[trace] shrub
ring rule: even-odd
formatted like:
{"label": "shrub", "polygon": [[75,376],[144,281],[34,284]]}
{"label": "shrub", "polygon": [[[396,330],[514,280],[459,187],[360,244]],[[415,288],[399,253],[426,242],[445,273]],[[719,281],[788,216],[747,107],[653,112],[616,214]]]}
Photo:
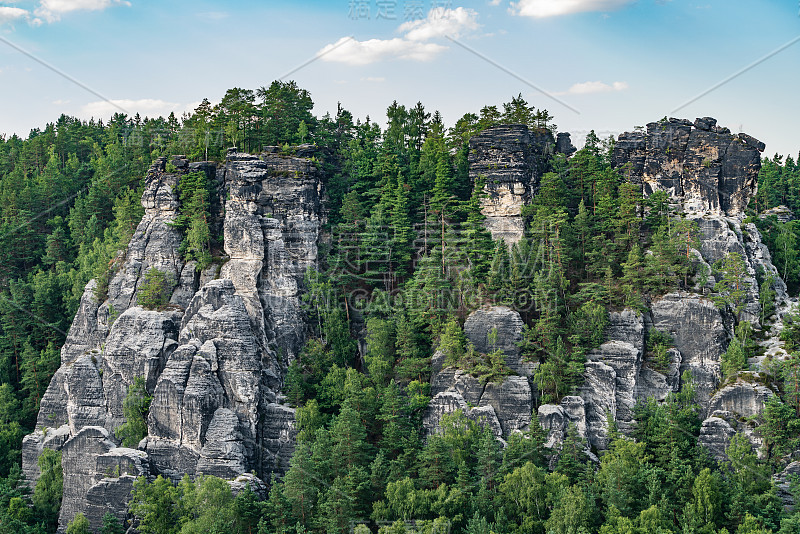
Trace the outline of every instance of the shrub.
{"label": "shrub", "polygon": [[660,331],[652,327],[647,334],[646,346],[647,356],[653,369],[659,372],[665,372],[668,368],[670,363],[669,352],[669,348],[674,346],[672,338],[666,333]]}
{"label": "shrub", "polygon": [[84,514],[79,512],[69,524],[66,530],[66,534],[89,534],[90,532],[89,522],[88,521]]}
{"label": "shrub", "polygon": [[173,286],[173,282],[169,274],[154,268],[150,268],[145,274],[145,280],[139,290],[137,298],[137,303],[144,308],[152,310],[163,308],[169,301],[169,295]]}
{"label": "shrub", "polygon": [[152,399],[148,394],[146,390],[144,379],[140,377],[136,377],[133,383],[128,388],[127,394],[123,402],[123,413],[127,421],[115,430],[115,435],[122,440],[123,447],[136,447],[138,444],[147,434],[146,416]]}

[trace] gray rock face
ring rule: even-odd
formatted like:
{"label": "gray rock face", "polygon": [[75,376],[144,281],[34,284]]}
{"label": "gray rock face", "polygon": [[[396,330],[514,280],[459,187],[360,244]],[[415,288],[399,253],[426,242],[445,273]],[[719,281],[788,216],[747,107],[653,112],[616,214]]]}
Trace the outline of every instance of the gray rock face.
{"label": "gray rock face", "polygon": [[[148,172],[142,202],[146,212],[125,252],[116,259],[119,268],[109,284],[107,301],[97,302],[94,282],[88,284],[62,353],[62,363],[42,399],[36,432],[24,438],[23,469],[31,486],[39,476],[37,460],[44,448],[62,450],[65,488],[60,524],[62,531],[77,512],[84,512],[94,529],[99,528],[102,515],[109,510],[122,520],[135,477],[162,474],[175,479],[203,472],[265,489],[261,480],[286,471],[295,445],[294,411],[278,395],[287,366],[304,344],[306,328],[300,306],[303,273],[317,262],[317,246],[324,217],[321,182],[310,160],[269,155],[262,158],[233,152],[222,169],[210,163],[191,163],[180,155],[172,159],[178,173],[166,173],[166,158],[159,158]],[[183,235],[169,226],[180,209],[176,188],[184,172],[204,171],[220,194],[212,200],[212,231],[221,232],[229,259],[220,270],[218,263],[199,273],[194,262],[184,263],[177,252]],[[122,406],[127,388],[140,376],[153,398],[148,418],[148,434],[136,450],[122,448],[113,431],[125,421]],[[170,275],[175,285],[166,311],[149,311],[136,306],[145,271],[154,267]]]}
{"label": "gray rock face", "polygon": [[[494,239],[504,239],[509,245],[518,242],[523,233],[522,206],[530,200],[538,187],[540,177],[547,171],[549,158],[554,152],[556,143],[549,131],[530,130],[526,125],[501,125],[487,129],[470,139],[469,161],[471,181],[483,177],[487,196],[484,201],[482,212],[487,217],[486,224]],[[566,143],[562,140],[562,146],[566,149]]]}
{"label": "gray rock face", "polygon": [[710,452],[712,457],[720,462],[725,461],[727,458],[725,451],[729,444],[732,437],[736,434],[736,430],[722,417],[710,417],[703,421],[698,442],[704,446]]}
{"label": "gray rock face", "polygon": [[800,462],[794,461],[789,464],[783,471],[774,475],[773,480],[776,486],[778,496],[780,497],[789,512],[790,507],[795,506],[795,501],[794,496],[791,491],[791,486],[792,482],[800,477]]}
{"label": "gray rock face", "polygon": [[100,305],[95,295],[97,284],[92,279],[87,285],[81,298],[80,305],[61,351],[61,363],[68,363],[84,353],[95,349],[99,349],[108,332],[106,325],[98,322],[98,310]]}
{"label": "gray rock face", "polygon": [[501,438],[503,434],[502,427],[492,406],[486,406],[470,408],[460,394],[450,391],[446,391],[435,394],[424,413],[422,423],[428,435],[435,434],[441,430],[440,421],[444,415],[460,411],[480,424],[488,426],[497,438]]}
{"label": "gray rock face", "polygon": [[680,353],[677,349],[672,348],[668,349],[669,363],[667,369],[660,372],[647,365],[643,365],[639,372],[639,377],[636,386],[636,398],[641,399],[652,397],[659,401],[665,400],[669,393],[678,391],[680,387],[680,368],[682,361],[682,357]]}
{"label": "gray rock face", "polygon": [[780,205],[773,208],[763,211],[759,216],[760,219],[765,219],[769,217],[775,217],[777,221],[784,224],[791,221],[795,219],[794,214],[791,209],[784,205]]}
{"label": "gray rock face", "polygon": [[756,180],[760,165],[760,153],[765,148],[762,143],[745,134],[732,135],[728,129],[717,127],[715,119],[704,117],[692,123],[688,120],[671,118],[667,120],[647,124],[646,132],[629,132],[620,135],[612,156],[613,164],[633,183],[642,183],[645,196],[657,191],[665,191],[674,199],[681,202],[685,212],[734,216],[742,213],[756,189]]}
{"label": "gray rock face", "polygon": [[696,389],[698,403],[707,411],[711,394],[716,387],[721,376],[720,365],[720,357],[727,347],[728,337],[722,315],[713,302],[698,295],[680,291],[668,294],[651,304],[652,323],[654,328],[671,335],[675,345],[681,356],[680,372],[691,371]]}
{"label": "gray rock face", "polygon": [[123,313],[130,307],[135,306],[139,289],[144,282],[144,275],[151,267],[167,273],[175,285],[178,281],[184,264],[178,251],[182,240],[181,232],[169,226],[178,214],[179,203],[177,195],[178,174],[165,174],[166,158],[159,158],[148,171],[142,201],[145,213],[136,230],[125,253],[116,260],[121,262],[121,267],[109,283],[107,302],[101,305],[98,317],[101,322],[107,324]]}
{"label": "gray rock face", "polygon": [[727,461],[725,451],[734,435],[739,433],[745,436],[759,456],[763,456],[764,452],[762,448],[763,440],[752,424],[743,422],[745,418],[752,418],[761,414],[768,399],[775,394],[766,387],[744,379],[757,380],[759,375],[752,373],[743,375],[735,382],[720,389],[711,397],[708,410],[711,416],[704,420],[701,429],[701,433],[698,441],[710,451],[713,457],[719,461]]}
{"label": "gray rock face", "polygon": [[133,383],[135,377],[143,378],[149,391],[154,389],[158,378],[169,356],[176,347],[177,327],[169,315],[155,311],[147,311],[137,306],[128,309],[115,321],[107,338],[102,356],[103,374],[102,378],[108,417],[107,424],[110,431],[124,422],[122,406],[127,386]]}
{"label": "gray rock face", "polygon": [[[469,315],[464,324],[464,333],[473,344],[478,352],[488,353],[498,349],[502,350],[506,358],[506,363],[514,372],[527,377],[532,376],[535,366],[530,362],[523,362],[520,356],[520,350],[517,344],[522,341],[522,330],[524,323],[519,313],[504,306],[496,306],[477,310]],[[497,337],[495,344],[490,344],[490,333],[496,329]]]}
{"label": "gray rock face", "polygon": [[714,394],[709,403],[709,412],[722,411],[733,412],[746,418],[760,415],[770,397],[775,395],[769,388],[759,384],[747,382],[741,379],[736,382],[722,388]]}
{"label": "gray rock face", "polygon": [[570,425],[575,427],[579,437],[584,439],[588,438],[587,431],[585,405],[583,398],[576,396],[565,396],[559,405],[547,404],[541,405],[538,409],[538,421],[547,435],[545,446],[552,449],[559,449],[567,434]]}
{"label": "gray rock face", "polygon": [[[517,344],[522,338],[521,334],[524,323],[518,313],[506,307],[493,307],[474,311],[465,321],[464,332],[477,351],[485,353],[500,348],[506,355],[506,361],[510,368],[520,374],[506,377],[501,383],[482,383],[476,378],[464,371],[444,366],[444,354],[437,351],[432,358],[431,391],[433,398],[424,415],[423,424],[429,434],[438,431],[438,424],[443,414],[461,410],[471,418],[482,421],[490,426],[498,437],[507,436],[512,432],[528,430],[531,423],[534,399],[529,379],[533,372],[533,365],[521,360]],[[497,340],[493,346],[490,342],[488,334],[497,329]]]}
{"label": "gray rock face", "polygon": [[556,142],[555,151],[568,157],[575,153],[578,150],[571,144],[571,137],[569,133],[565,132],[559,132],[556,137]]}
{"label": "gray rock face", "polygon": [[[86,496],[90,489],[94,485],[96,477],[100,474],[97,469],[97,458],[117,447],[110,439],[107,431],[100,427],[88,426],[83,428],[65,443],[62,449],[62,466],[65,481],[59,520],[59,530],[65,530],[67,525],[75,516],[79,512],[85,512],[87,508]],[[92,524],[96,529],[99,522]]]}
{"label": "gray rock face", "polygon": [[606,331],[606,342],[587,355],[584,385],[580,388],[579,395],[584,404],[582,426],[586,427],[586,436],[590,444],[600,449],[607,448],[607,420],[609,416],[615,419],[620,430],[624,432],[632,428],[633,422],[633,409],[639,396],[639,377],[642,367],[645,338],[644,318],[640,313],[629,310],[611,313]]}

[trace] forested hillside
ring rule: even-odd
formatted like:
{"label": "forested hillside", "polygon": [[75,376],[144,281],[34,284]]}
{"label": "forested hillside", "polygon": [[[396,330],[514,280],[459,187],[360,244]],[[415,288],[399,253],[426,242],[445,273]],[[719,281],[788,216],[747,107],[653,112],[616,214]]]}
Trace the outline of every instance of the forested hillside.
{"label": "forested hillside", "polygon": [[[794,479],[780,492],[772,477],[796,459],[800,444],[800,341],[800,315],[787,315],[780,337],[791,357],[773,360],[750,372],[775,321],[773,278],[757,273],[760,317],[744,316],[748,279],[742,256],[733,252],[708,266],[700,255],[702,231],[663,190],[648,195],[611,162],[615,139],[601,140],[592,133],[574,155],[551,151],[536,190],[523,210],[524,234],[513,246],[491,238],[481,209],[487,194],[482,176],[470,178],[469,139],[498,124],[519,124],[554,141],[557,128],[548,112],[531,106],[520,95],[499,106],[487,106],[447,126],[438,112],[392,103],[381,121],[355,119],[341,106],[335,115],[313,116],[311,96],[292,82],[276,82],[258,90],[230,89],[217,106],[205,101],[190,116],[152,119],[115,115],[108,123],[84,122],[65,116],[23,138],[0,139],[0,490],[0,532],[54,532],[62,496],[61,453],[46,449],[39,459],[40,476],[32,492],[25,485],[20,468],[22,437],[35,431],[40,402],[61,362],[60,351],[89,279],[96,279],[95,298],[103,303],[145,209],[140,204],[148,169],[155,158],[183,154],[189,161],[224,161],[232,145],[242,152],[308,157],[323,178],[325,221],[318,265],[305,273],[303,303],[309,339],[285,370],[281,393],[296,412],[296,446],[283,477],[265,481],[269,487],[232,493],[229,485],[212,476],[185,477],[177,486],[164,476],[137,479],[127,517],[143,533],[203,532],[280,533],[367,532],[488,533],[794,533],[800,531],[799,487]],[[675,290],[710,298],[728,319],[734,334],[722,358],[723,385],[754,381],[774,392],[761,414],[743,422],[762,445],[757,451],[743,432],[731,437],[722,462],[699,443],[703,414],[690,371],[680,378],[681,387],[660,400],[642,398],[635,407],[633,428],[623,433],[609,420],[607,450],[598,450],[571,424],[562,442],[551,448],[534,410],[530,429],[499,438],[488,425],[459,411],[441,416],[438,432],[428,433],[421,422],[431,399],[432,356],[487,385],[514,374],[491,332],[488,351],[479,352],[462,329],[466,318],[477,309],[501,305],[519,313],[525,325],[519,346],[522,360],[532,365],[537,405],[557,404],[584,385],[586,356],[605,342],[610,312],[646,312],[654,301]],[[800,211],[800,167],[790,158],[765,158],[745,221],[755,221],[791,296],[800,292],[800,223],[759,214],[780,204]],[[202,270],[234,260],[223,251],[219,206],[231,192],[218,191],[202,172],[186,173],[167,160],[164,173],[179,175],[180,214],[172,226],[184,237],[179,254]],[[154,390],[141,380],[127,389],[124,424],[115,438],[133,449],[148,434],[146,420]],[[137,301],[141,308],[171,312],[168,290],[178,283],[153,268]],[[668,331],[648,330],[644,366],[666,375],[674,343]],[[119,518],[107,513],[101,532],[123,532]],[[66,532],[89,532],[86,518],[78,513]],[[279,178],[300,178],[280,170]]]}

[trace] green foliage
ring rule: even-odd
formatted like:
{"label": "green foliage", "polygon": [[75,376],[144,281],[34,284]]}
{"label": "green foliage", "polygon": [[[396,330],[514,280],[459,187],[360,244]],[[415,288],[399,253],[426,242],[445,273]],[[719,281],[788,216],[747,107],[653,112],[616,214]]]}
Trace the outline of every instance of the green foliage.
{"label": "green foliage", "polygon": [[211,218],[210,209],[210,198],[212,191],[205,172],[199,171],[179,176],[178,191],[180,203],[179,214],[172,223],[173,227],[186,233],[179,250],[186,261],[193,260],[197,262],[196,270],[200,271],[211,265],[211,237],[209,223]]}
{"label": "green foliage", "polygon": [[[382,522],[379,532],[406,532],[405,520],[415,521],[417,532],[518,533],[579,532],[625,533],[797,531],[797,516],[784,511],[769,481],[772,471],[783,467],[797,448],[800,378],[796,355],[774,367],[778,397],[768,402],[759,427],[769,458],[761,461],[743,437],[732,438],[724,465],[713,464],[698,445],[700,418],[690,374],[682,376],[681,389],[660,402],[648,398],[636,404],[630,440],[609,424],[610,449],[594,464],[578,428],[569,424],[563,444],[551,451],[535,418],[528,433],[511,433],[502,449],[487,419],[471,420],[461,411],[442,417],[439,434],[425,436],[421,421],[431,396],[431,355],[438,346],[446,360],[485,382],[501,382],[509,373],[498,332],[490,332],[488,354],[478,354],[459,326],[472,310],[498,303],[519,311],[526,325],[521,354],[538,365],[533,378],[543,402],[556,402],[582,387],[585,355],[603,342],[610,311],[626,307],[645,313],[647,304],[662,293],[702,286],[710,273],[694,273],[694,250],[699,248],[697,225],[672,212],[667,194],[658,191],[645,199],[629,178],[630,168],[612,168],[609,143],[590,133],[584,148],[569,158],[554,156],[530,205],[525,207],[525,236],[513,246],[490,240],[481,206],[486,190],[483,177],[470,181],[469,138],[502,121],[527,124],[538,136],[555,129],[550,115],[518,97],[465,115],[448,131],[439,113],[393,103],[387,108],[385,128],[372,120],[358,121],[340,105],[333,115],[313,117],[311,96],[292,82],[277,81],[255,91],[233,87],[216,106],[206,100],[183,120],[116,117],[104,125],[65,118],[25,139],[0,139],[0,476],[0,531],[37,532],[55,528],[62,486],[56,452],[44,451],[41,477],[30,503],[19,469],[21,435],[32,430],[40,401],[60,360],[59,350],[88,280],[96,279],[95,296],[102,301],[141,217],[141,180],[153,156],[185,152],[192,159],[224,159],[227,145],[258,152],[265,145],[281,147],[275,157],[295,155],[297,143],[314,142],[328,202],[330,246],[320,248],[319,271],[309,271],[303,285],[304,309],[314,330],[285,377],[285,394],[297,408],[298,444],[285,478],[271,481],[269,497],[261,503],[249,490],[234,498],[223,480],[203,476],[174,485],[164,478],[136,481],[130,507],[141,532],[311,533],[365,531],[366,518]],[[178,227],[186,233],[180,253],[206,267],[212,255],[211,187],[203,172],[180,175]],[[779,271],[794,294],[800,286],[800,265],[796,253],[800,223],[756,220]],[[757,206],[798,203],[796,163],[765,160]],[[717,303],[739,314],[744,270],[731,255],[715,267]],[[141,379],[128,390],[121,439],[134,447],[146,430],[147,394]],[[722,363],[726,377],[733,377],[755,352],[751,333],[742,321]],[[146,272],[138,303],[156,309],[166,305],[173,280],[149,280]],[[645,361],[653,370],[667,370],[670,339],[650,331]],[[774,304],[774,280],[758,273],[761,324],[767,323]],[[782,335],[790,352],[800,347],[800,320],[788,317]],[[102,532],[121,532],[122,525],[107,514]],[[36,217],[41,205],[55,207],[44,217]]]}
{"label": "green foliage", "polygon": [[714,268],[719,274],[717,282],[713,288],[717,295],[712,296],[712,300],[721,308],[729,308],[738,320],[745,303],[747,291],[747,270],[744,260],[740,254],[736,252],[727,253],[724,258],[715,263]]}
{"label": "green foliage", "polygon": [[145,274],[144,280],[139,289],[137,295],[137,304],[147,309],[152,310],[160,309],[167,305],[174,285],[172,278],[168,273],[159,270],[153,267],[149,269]]}
{"label": "green foliage", "polygon": [[467,353],[467,341],[462,329],[455,318],[453,318],[446,323],[443,331],[440,336],[437,350],[441,351],[445,356],[445,364],[449,366],[458,366]]}
{"label": "green foliage", "polygon": [[670,363],[669,349],[673,346],[673,341],[669,334],[660,331],[654,328],[648,329],[646,340],[646,355],[652,368],[657,371],[662,373],[666,372],[669,367]]}
{"label": "green foliage", "polygon": [[107,511],[102,518],[102,525],[100,530],[101,534],[124,534],[125,531],[122,525],[115,515]]}
{"label": "green foliage", "polygon": [[800,446],[800,421],[795,410],[789,405],[785,403],[776,395],[768,399],[761,416],[764,420],[759,427],[759,431],[765,442],[769,457],[774,463],[780,463],[786,455]]}
{"label": "green foliage", "polygon": [[61,464],[62,453],[45,448],[39,457],[37,462],[41,474],[36,484],[32,499],[35,511],[48,529],[53,529],[57,523],[63,492],[63,476]]}
{"label": "green foliage", "polygon": [[66,531],[67,534],[90,534],[90,528],[89,523],[83,513],[78,512],[72,521],[68,525]]}
{"label": "green foliage", "polygon": [[534,381],[541,392],[544,402],[559,402],[562,397],[571,393],[580,382],[584,371],[584,363],[585,359],[582,351],[574,348],[570,351],[559,336],[552,351],[548,355],[546,360],[537,367],[534,377]]}
{"label": "green foliage", "polygon": [[135,481],[129,504],[129,510],[138,519],[138,530],[143,534],[170,534],[177,533],[180,528],[180,517],[177,507],[179,495],[178,489],[174,487],[170,481],[159,475],[152,483],[148,483],[144,477],[140,477]]}
{"label": "green foliage", "polygon": [[115,435],[122,440],[122,446],[135,448],[138,444],[147,434],[147,427],[146,418],[152,398],[147,392],[144,379],[140,377],[135,377],[133,383],[128,387],[126,396],[123,402],[123,411],[126,421],[115,430]]}
{"label": "green foliage", "polygon": [[[503,378],[513,373],[506,364],[505,353],[500,349],[494,350],[487,354],[478,353],[472,343],[467,341],[462,329],[457,320],[453,318],[445,324],[444,329],[439,338],[438,350],[445,354],[445,365],[465,370],[480,380],[482,384],[489,382],[501,382]],[[495,339],[490,344],[496,343],[496,331],[493,335],[490,331],[490,339]]]}
{"label": "green foliage", "polygon": [[744,349],[738,339],[735,336],[731,341],[726,351],[721,357],[721,367],[724,379],[727,380],[738,375],[739,372],[747,368],[747,357]]}

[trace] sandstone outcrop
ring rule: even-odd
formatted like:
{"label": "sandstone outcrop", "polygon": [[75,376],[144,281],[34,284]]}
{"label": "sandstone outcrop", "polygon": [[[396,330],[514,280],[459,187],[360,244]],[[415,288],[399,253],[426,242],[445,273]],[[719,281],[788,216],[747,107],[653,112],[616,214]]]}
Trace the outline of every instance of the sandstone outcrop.
{"label": "sandstone outcrop", "polygon": [[541,176],[550,169],[550,158],[557,151],[570,155],[574,150],[567,133],[558,134],[558,141],[548,129],[532,129],[525,125],[501,125],[489,128],[470,139],[469,153],[470,177],[472,182],[481,177],[485,182],[484,189],[487,195],[483,203],[482,211],[486,218],[486,224],[494,239],[503,239],[510,245],[519,241],[523,235],[524,223],[521,215],[523,206],[529,202],[537,190]]}
{"label": "sandstone outcrop", "polygon": [[[255,156],[232,151],[223,167],[208,163],[191,163],[177,155],[172,161],[178,172],[166,172],[167,158],[158,158],[147,174],[142,203],[146,211],[126,251],[117,258],[119,268],[109,284],[105,302],[98,302],[95,281],[88,283],[62,353],[62,363],[42,400],[36,432],[24,438],[23,468],[31,486],[39,476],[36,461],[44,448],[61,450],[65,484],[59,525],[62,531],[78,512],[83,512],[96,529],[107,510],[122,520],[135,477],[162,475],[175,479],[203,472],[263,490],[263,480],[286,471],[294,446],[294,411],[278,396],[286,369],[305,341],[305,323],[300,304],[303,276],[308,267],[316,265],[320,229],[324,221],[323,192],[317,169],[309,160],[270,154]],[[185,263],[177,252],[183,236],[170,225],[181,209],[176,190],[183,173],[204,171],[217,192],[211,203],[212,231],[221,232],[226,257],[199,273],[194,262]],[[137,377],[143,378],[152,401],[147,422],[148,434],[135,449],[123,448],[113,431],[126,421],[121,407],[128,388]],[[148,269],[164,271],[174,287],[166,309],[146,311],[136,301]]]}
{"label": "sandstone outcrop", "polygon": [[[438,431],[438,424],[443,414],[461,410],[469,417],[489,425],[498,437],[507,437],[511,432],[529,430],[535,399],[530,380],[535,368],[530,362],[524,362],[520,357],[520,350],[516,344],[522,339],[523,321],[517,312],[501,305],[474,311],[465,321],[464,332],[477,351],[484,353],[499,349],[505,353],[507,365],[517,374],[507,377],[500,383],[491,382],[483,383],[465,371],[444,366],[444,354],[440,352],[434,354],[432,361],[431,393],[433,397],[424,415],[423,424],[429,434]],[[496,342],[491,345],[489,333],[496,331]]]}
{"label": "sandstone outcrop", "polygon": [[681,204],[684,212],[733,216],[741,214],[756,190],[757,175],[760,168],[760,154],[765,148],[764,144],[746,134],[733,135],[727,128],[717,126],[714,118],[704,117],[693,121],[673,118],[647,124],[645,131],[626,132],[620,135],[612,156],[613,164],[631,181],[642,184],[645,196],[657,191],[664,191]]}

